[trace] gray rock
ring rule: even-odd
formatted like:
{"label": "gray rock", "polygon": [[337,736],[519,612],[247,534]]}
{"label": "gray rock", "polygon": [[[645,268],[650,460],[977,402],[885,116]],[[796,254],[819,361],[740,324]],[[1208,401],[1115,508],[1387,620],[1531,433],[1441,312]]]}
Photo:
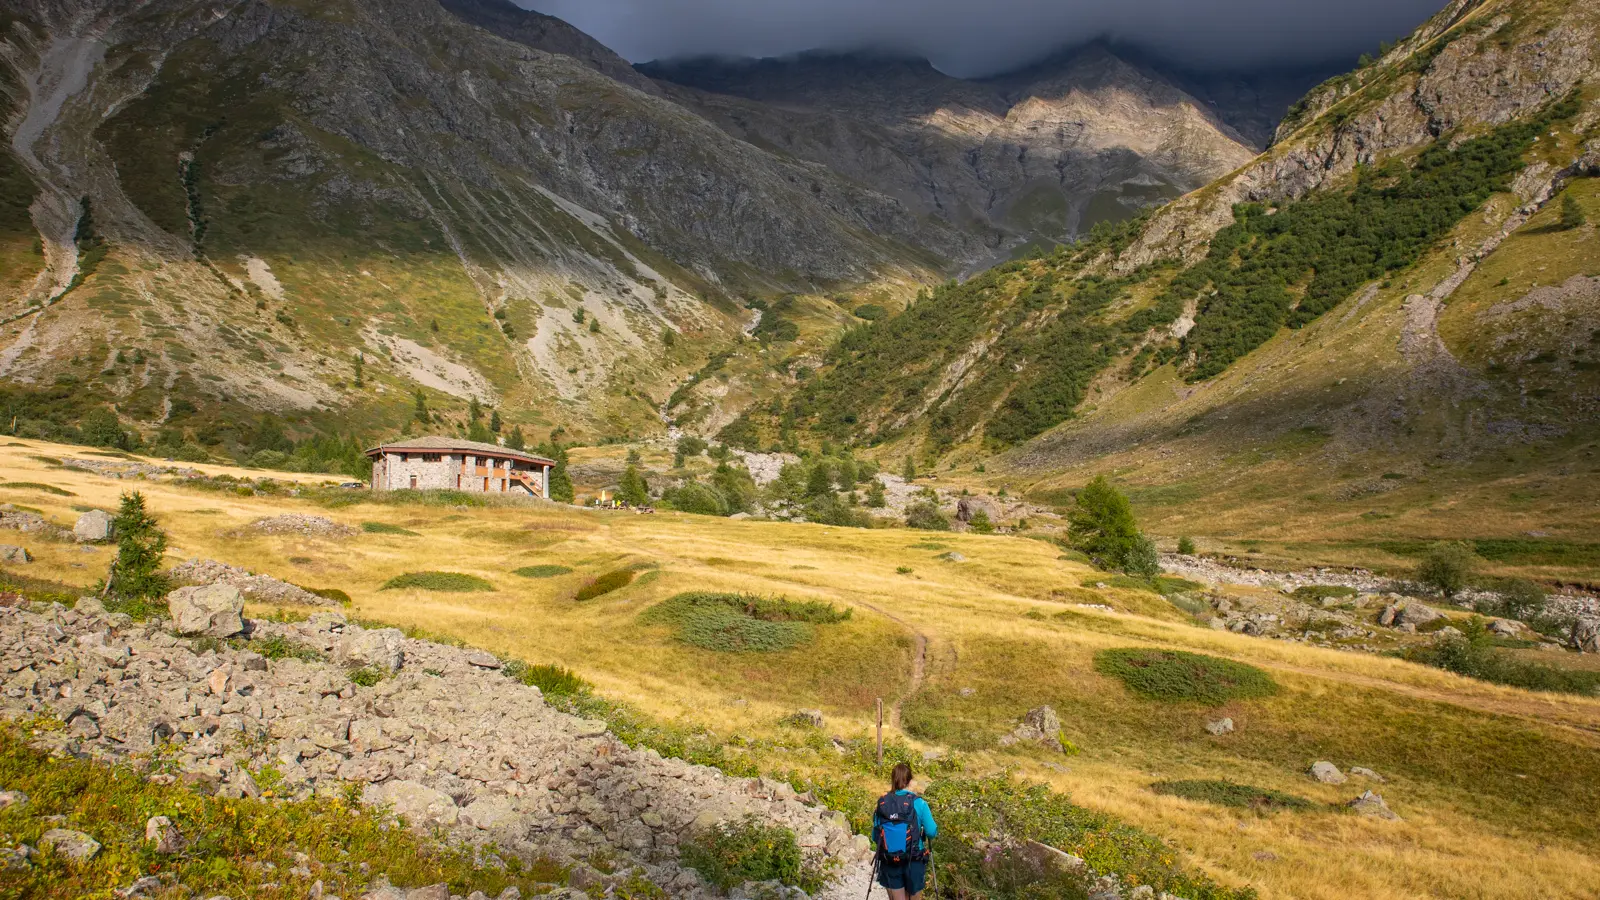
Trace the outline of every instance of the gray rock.
{"label": "gray rock", "polygon": [[1317,761],[1310,767],[1309,775],[1316,780],[1325,784],[1344,784],[1348,779],[1334,764],[1324,761]]}
{"label": "gray rock", "polygon": [[429,886],[410,890],[406,895],[406,900],[451,900],[451,895],[447,884],[440,883]]}
{"label": "gray rock", "polygon": [[180,852],[184,848],[185,843],[180,832],[168,816],[155,816],[147,820],[145,831],[145,840],[154,852],[164,855]]}
{"label": "gray rock", "polygon": [[352,628],[341,637],[334,647],[335,662],[348,667],[373,667],[388,673],[399,671],[404,666],[404,634],[396,628],[368,630]]}
{"label": "gray rock", "polygon": [[34,559],[25,548],[13,545],[0,545],[0,562],[11,564],[25,564],[30,562]]}
{"label": "gray rock", "polygon": [[803,709],[797,711],[785,720],[789,724],[819,729],[824,727],[825,721],[823,714],[820,710],[812,709]]}
{"label": "gray rock", "polygon": [[30,858],[33,852],[31,848],[24,844],[14,848],[0,848],[0,871],[15,871],[26,870],[31,867]]}
{"label": "gray rock", "polygon": [[73,536],[79,543],[97,543],[109,541],[114,537],[114,523],[111,515],[101,510],[90,510],[79,517],[73,529]]}
{"label": "gray rock", "polygon": [[146,876],[140,878],[131,885],[127,887],[114,892],[115,897],[119,900],[130,900],[134,898],[145,897],[158,891],[163,887],[159,878],[152,876]]}
{"label": "gray rock", "polygon": [[0,810],[25,804],[29,801],[28,795],[19,791],[0,791]]}
{"label": "gray rock", "polygon": [[1025,714],[1021,722],[1014,731],[1004,737],[1001,742],[1003,746],[1009,746],[1019,742],[1037,743],[1061,753],[1064,749],[1060,739],[1060,720],[1053,708],[1047,705],[1030,710]]}
{"label": "gray rock", "polygon": [[101,851],[101,844],[85,833],[68,829],[56,828],[45,832],[40,839],[39,843],[42,848],[50,849],[72,862],[83,863],[92,859]]}
{"label": "gray rock", "polygon": [[961,563],[966,561],[967,557],[963,554],[957,551],[950,551],[941,554],[938,558],[944,561],[955,563]]}
{"label": "gray rock", "polygon": [[1570,642],[1572,647],[1582,653],[1600,653],[1600,617],[1594,617],[1582,616],[1577,619],[1572,628],[1570,636]]}
{"label": "gray rock", "polygon": [[1070,873],[1081,873],[1087,870],[1085,860],[1051,846],[1035,841],[1029,840],[1024,842],[1023,847],[1035,864],[1041,868]]}
{"label": "gray rock", "polygon": [[1488,630],[1498,636],[1505,638],[1516,638],[1521,632],[1523,626],[1517,621],[1497,618],[1490,621],[1488,625]]}
{"label": "gray rock", "polygon": [[1400,820],[1399,816],[1390,809],[1381,795],[1369,790],[1348,803],[1349,807],[1362,815],[1388,820]]}
{"label": "gray rock", "polygon": [[493,670],[502,668],[503,664],[495,655],[479,650],[471,650],[466,653],[465,660],[469,665],[480,668]]}
{"label": "gray rock", "polygon": [[1443,615],[1420,601],[1407,598],[1396,602],[1385,609],[1380,616],[1379,624],[1389,627],[1399,627],[1406,626],[1419,627],[1444,617]]}
{"label": "gray rock", "polygon": [[1206,731],[1215,736],[1221,736],[1235,732],[1235,725],[1231,717],[1225,717],[1218,720],[1208,722],[1205,726]]}
{"label": "gray rock", "polygon": [[244,631],[242,612],[245,600],[237,588],[226,584],[211,585],[180,588],[168,594],[167,601],[175,632],[186,635],[203,635],[220,638],[230,637]]}
{"label": "gray rock", "polygon": [[1350,768],[1349,773],[1351,775],[1382,783],[1386,781],[1384,777],[1369,768],[1355,766]]}
{"label": "gray rock", "polygon": [[378,806],[388,806],[394,813],[403,817],[413,826],[440,825],[448,826],[456,824],[461,813],[452,797],[440,791],[415,781],[403,780],[371,785],[363,791],[362,802],[367,805]]}

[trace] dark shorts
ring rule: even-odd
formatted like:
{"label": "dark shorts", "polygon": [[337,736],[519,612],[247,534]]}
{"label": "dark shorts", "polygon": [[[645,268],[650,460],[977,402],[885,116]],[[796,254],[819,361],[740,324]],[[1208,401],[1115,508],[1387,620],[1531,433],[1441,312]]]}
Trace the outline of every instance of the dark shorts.
{"label": "dark shorts", "polygon": [[886,889],[905,890],[909,896],[922,893],[926,887],[926,878],[927,862],[921,861],[898,866],[886,864],[881,865],[878,876],[878,883]]}

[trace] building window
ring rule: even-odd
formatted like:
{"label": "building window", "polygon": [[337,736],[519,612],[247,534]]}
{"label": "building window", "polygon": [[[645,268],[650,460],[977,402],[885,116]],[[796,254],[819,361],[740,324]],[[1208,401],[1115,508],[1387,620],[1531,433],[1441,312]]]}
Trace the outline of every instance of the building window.
{"label": "building window", "polygon": [[421,460],[426,463],[436,463],[440,461],[441,457],[436,454],[424,454]]}
{"label": "building window", "polygon": [[418,476],[413,473],[410,477],[410,488],[414,490],[418,488]]}

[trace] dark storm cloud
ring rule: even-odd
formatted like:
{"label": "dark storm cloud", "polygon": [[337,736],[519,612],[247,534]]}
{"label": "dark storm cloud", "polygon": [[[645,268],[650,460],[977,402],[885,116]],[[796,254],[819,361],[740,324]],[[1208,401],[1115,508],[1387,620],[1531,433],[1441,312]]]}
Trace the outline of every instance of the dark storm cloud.
{"label": "dark storm cloud", "polygon": [[1012,69],[1062,47],[1105,36],[1140,45],[1183,62],[1210,68],[1232,68],[1274,63],[1312,63],[1356,55],[1410,31],[1442,6],[1444,0],[517,0],[523,5],[567,20],[633,61],[701,54],[777,56],[814,48],[849,49],[872,47],[920,53],[951,74],[972,75]]}

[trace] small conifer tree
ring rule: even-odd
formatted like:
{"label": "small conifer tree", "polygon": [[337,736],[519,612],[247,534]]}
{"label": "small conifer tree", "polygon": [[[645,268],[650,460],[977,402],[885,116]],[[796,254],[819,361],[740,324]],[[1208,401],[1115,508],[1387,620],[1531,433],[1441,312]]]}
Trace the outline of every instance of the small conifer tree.
{"label": "small conifer tree", "polygon": [[1560,224],[1563,229],[1568,230],[1579,228],[1586,224],[1587,220],[1584,210],[1571,193],[1566,193],[1563,198],[1560,216]]}
{"label": "small conifer tree", "polygon": [[871,478],[868,483],[866,498],[866,505],[870,508],[884,508],[887,502],[883,483],[878,478]]}
{"label": "small conifer tree", "polygon": [[114,532],[118,545],[118,555],[111,574],[109,587],[112,594],[122,601],[146,601],[163,595],[168,587],[168,579],[159,571],[167,546],[167,537],[147,509],[143,495],[138,492],[122,494],[120,509],[113,521]]}

